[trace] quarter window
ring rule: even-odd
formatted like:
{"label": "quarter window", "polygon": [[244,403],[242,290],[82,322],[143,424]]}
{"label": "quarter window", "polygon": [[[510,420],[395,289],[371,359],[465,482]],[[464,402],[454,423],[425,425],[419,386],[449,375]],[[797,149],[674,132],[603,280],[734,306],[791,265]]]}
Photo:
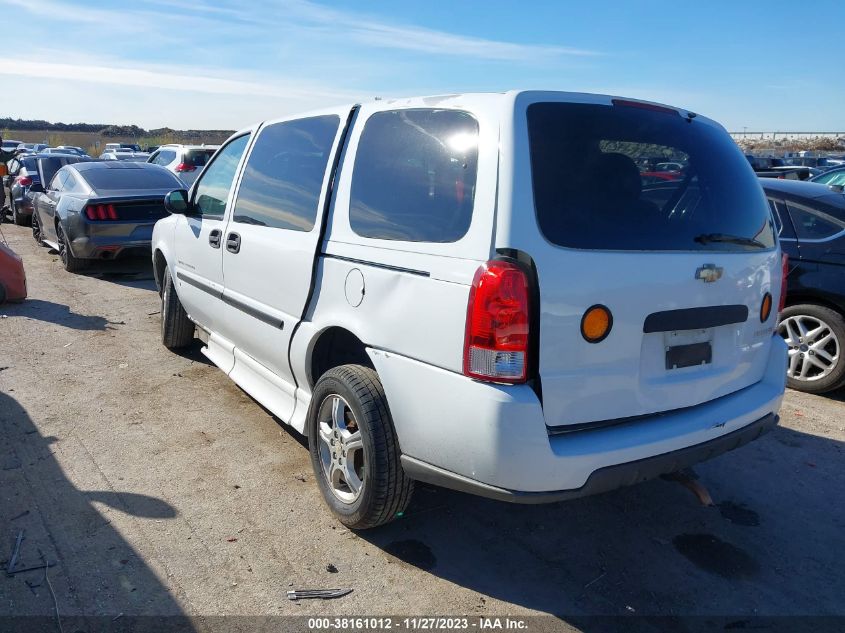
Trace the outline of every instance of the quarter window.
{"label": "quarter window", "polygon": [[204,216],[222,218],[225,212],[228,199],[237,170],[238,165],[248,142],[250,135],[244,135],[233,140],[218,153],[215,159],[203,173],[195,189],[194,201],[195,213]]}
{"label": "quarter window", "polygon": [[410,109],[375,113],[367,122],[359,141],[352,179],[350,210],[350,226],[359,235],[374,239],[445,243],[457,241],[465,235],[470,226],[476,184],[478,153],[478,123],[470,114],[460,111],[436,109]]}
{"label": "quarter window", "polygon": [[261,131],[247,161],[234,210],[233,220],[239,223],[309,232],[314,226],[317,216],[319,199],[325,173],[340,120],[335,114],[272,124]]}

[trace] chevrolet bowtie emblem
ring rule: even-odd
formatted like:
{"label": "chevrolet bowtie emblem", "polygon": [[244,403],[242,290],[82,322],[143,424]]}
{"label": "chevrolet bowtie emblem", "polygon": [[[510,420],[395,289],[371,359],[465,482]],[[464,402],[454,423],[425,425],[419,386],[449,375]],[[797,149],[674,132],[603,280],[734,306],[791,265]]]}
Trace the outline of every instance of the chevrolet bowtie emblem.
{"label": "chevrolet bowtie emblem", "polygon": [[694,277],[707,283],[715,282],[721,278],[723,273],[723,268],[715,266],[714,264],[705,264],[697,269]]}

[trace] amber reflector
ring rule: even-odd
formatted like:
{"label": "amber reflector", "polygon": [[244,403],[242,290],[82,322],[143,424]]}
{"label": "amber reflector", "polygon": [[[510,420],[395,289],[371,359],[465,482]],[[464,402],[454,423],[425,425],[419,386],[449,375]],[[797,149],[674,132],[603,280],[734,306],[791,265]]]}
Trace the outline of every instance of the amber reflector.
{"label": "amber reflector", "polygon": [[581,321],[581,333],[585,340],[591,343],[597,343],[605,339],[609,334],[611,330],[613,322],[612,316],[608,308],[602,305],[594,305],[587,310],[584,314]]}
{"label": "amber reflector", "polygon": [[765,323],[768,319],[771,313],[772,305],[772,296],[768,293],[766,293],[763,298],[760,310],[760,319],[762,323]]}

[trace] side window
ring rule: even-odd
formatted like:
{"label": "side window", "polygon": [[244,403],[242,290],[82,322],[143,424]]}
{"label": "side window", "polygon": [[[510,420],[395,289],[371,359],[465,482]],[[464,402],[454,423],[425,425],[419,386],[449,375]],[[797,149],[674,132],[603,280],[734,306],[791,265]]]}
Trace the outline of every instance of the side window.
{"label": "side window", "polygon": [[16,176],[20,170],[21,165],[17,160],[13,159],[7,163],[8,171],[9,175]]}
{"label": "side window", "polygon": [[58,192],[62,191],[64,187],[64,183],[68,176],[68,171],[60,171],[55,174],[50,182],[48,189]]}
{"label": "side window", "polygon": [[159,153],[156,163],[160,165],[165,166],[169,164],[174,160],[176,156],[176,152],[172,150],[164,150]]}
{"label": "side window", "polygon": [[768,198],[778,236],[783,239],[795,239],[796,237],[789,215],[783,202],[770,198]]}
{"label": "side window", "polygon": [[234,209],[233,222],[308,232],[314,227],[323,180],[340,120],[335,114],[272,124],[261,131],[247,161]]}
{"label": "side window", "polygon": [[149,157],[148,162],[152,163],[153,164],[160,164],[158,161],[160,154],[159,150],[158,151],[154,153]]}
{"label": "side window", "polygon": [[786,202],[798,239],[815,240],[824,239],[841,232],[845,229],[844,223],[818,209],[811,208],[807,206],[792,202]]}
{"label": "side window", "polygon": [[67,172],[66,177],[63,182],[62,187],[63,191],[76,191],[78,188],[78,184],[76,178],[69,172]]}
{"label": "side window", "polygon": [[352,179],[350,209],[350,226],[358,235],[375,239],[446,243],[458,241],[470,227],[476,182],[478,151],[477,147],[478,123],[469,113],[454,110],[410,109],[375,113],[366,123],[358,145]]}
{"label": "side window", "polygon": [[247,134],[233,140],[218,153],[215,159],[203,173],[202,177],[197,183],[194,193],[194,204],[196,213],[200,215],[220,218],[224,215],[228,198],[236,173],[238,165],[249,139],[249,135]]}

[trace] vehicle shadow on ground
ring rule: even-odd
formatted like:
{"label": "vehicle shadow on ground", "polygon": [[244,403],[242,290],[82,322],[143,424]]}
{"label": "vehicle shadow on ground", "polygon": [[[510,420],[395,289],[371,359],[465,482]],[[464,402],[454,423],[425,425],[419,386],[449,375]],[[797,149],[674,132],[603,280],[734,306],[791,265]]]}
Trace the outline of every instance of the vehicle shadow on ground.
{"label": "vehicle shadow on ground", "polygon": [[153,270],[151,261],[149,257],[129,257],[108,262],[99,261],[90,263],[88,270],[83,271],[85,275],[122,286],[143,289],[157,292]]}
{"label": "vehicle shadow on ground", "polygon": [[[607,622],[595,616],[686,616],[700,614],[737,618],[777,614],[845,614],[845,575],[840,573],[845,563],[845,511],[840,497],[845,485],[843,443],[781,427],[752,444],[697,466],[695,471],[717,505],[703,507],[692,493],[676,482],[658,480],[594,497],[547,506],[516,506],[420,485],[404,517],[382,528],[358,533],[390,556],[485,596],[555,615],[586,631],[606,629]],[[476,615],[485,615],[485,597],[476,604]]]}
{"label": "vehicle shadow on ground", "polygon": [[[163,500],[128,492],[78,490],[67,478],[54,456],[56,438],[42,436],[25,409],[7,393],[0,394],[0,527],[3,540],[1,556],[13,556],[6,548],[7,543],[14,544],[23,532],[15,569],[38,568],[0,578],[0,593],[3,597],[3,606],[0,610],[0,629],[7,631],[59,630],[55,618],[58,611],[65,631],[195,631],[172,595],[134,549],[95,507],[92,502],[102,503],[134,516],[165,521],[177,517],[177,510]],[[43,561],[53,565],[47,570],[49,586],[45,580]],[[140,615],[162,617],[134,619]]]}
{"label": "vehicle shadow on ground", "polygon": [[69,306],[40,299],[28,299],[21,303],[4,305],[1,310],[8,318],[25,317],[36,320],[52,323],[76,330],[89,331],[102,331],[115,328],[111,327],[121,323],[110,321],[103,317],[95,315],[84,315],[76,313],[70,310]]}

